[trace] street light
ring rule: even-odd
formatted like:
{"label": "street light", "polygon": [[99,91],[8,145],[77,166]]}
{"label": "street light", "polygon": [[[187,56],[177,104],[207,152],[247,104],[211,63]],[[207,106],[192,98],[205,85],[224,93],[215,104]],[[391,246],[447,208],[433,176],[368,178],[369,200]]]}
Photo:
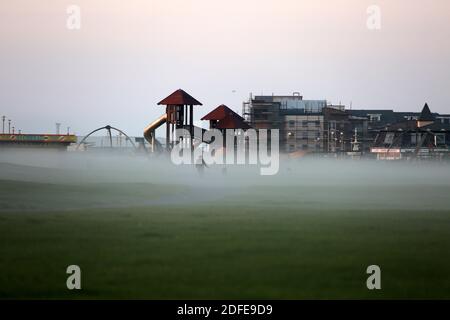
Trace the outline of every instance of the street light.
{"label": "street light", "polygon": [[332,136],[330,140],[333,141],[333,144],[331,150],[334,154],[336,151],[336,144],[335,131],[333,130],[331,130],[331,136]]}
{"label": "street light", "polygon": [[5,134],[5,122],[6,116],[2,116],[2,134]]}
{"label": "street light", "polygon": [[320,143],[321,139],[322,138],[318,137],[316,139],[316,150],[318,149],[322,151],[320,152],[324,152],[324,150],[322,150],[322,147]]}
{"label": "street light", "polygon": [[11,119],[8,119],[8,134],[12,133],[11,132]]}

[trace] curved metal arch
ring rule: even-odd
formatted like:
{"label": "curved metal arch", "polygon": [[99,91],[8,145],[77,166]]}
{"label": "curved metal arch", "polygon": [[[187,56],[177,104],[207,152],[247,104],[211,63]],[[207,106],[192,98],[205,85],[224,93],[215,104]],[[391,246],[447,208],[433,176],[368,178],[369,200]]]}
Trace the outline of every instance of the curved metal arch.
{"label": "curved metal arch", "polygon": [[94,130],[84,137],[78,144],[76,148],[77,151],[79,148],[87,139],[89,137],[93,134],[99,131],[103,130],[107,130],[110,138],[110,143],[112,148],[112,142],[111,129],[116,131],[124,135],[129,142],[130,140],[130,142],[135,149],[137,149],[136,145],[134,143],[130,137],[125,133],[121,130],[116,128],[109,125],[102,127]]}
{"label": "curved metal arch", "polygon": [[126,133],[121,130],[111,126],[108,126],[112,129],[122,134],[126,137],[129,142],[130,140],[130,142],[135,149],[137,149],[136,145],[135,144],[132,140]]}

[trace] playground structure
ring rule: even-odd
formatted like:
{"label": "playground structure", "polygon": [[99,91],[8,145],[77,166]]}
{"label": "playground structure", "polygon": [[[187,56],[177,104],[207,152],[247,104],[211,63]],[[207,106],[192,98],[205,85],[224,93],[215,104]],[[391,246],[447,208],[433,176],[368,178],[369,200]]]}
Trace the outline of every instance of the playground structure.
{"label": "playground structure", "polygon": [[137,147],[129,136],[121,130],[116,128],[109,125],[107,125],[96,129],[92,131],[81,140],[78,144],[75,150],[79,150],[80,146],[82,146],[90,136],[97,132],[102,130],[106,130],[107,131],[110,143],[110,148],[113,148],[113,144],[112,131],[113,130],[121,134],[126,137],[127,141],[129,141],[133,147],[133,148],[137,149]]}
{"label": "playground structure", "polygon": [[[227,144],[227,139],[226,130],[229,129],[236,130],[240,130],[244,131],[250,129],[250,126],[246,123],[244,119],[235,112],[225,105],[222,104],[212,111],[203,117],[201,120],[209,121],[210,125],[210,129],[218,130],[222,132],[223,141],[222,144],[223,146],[222,151],[223,154],[227,153],[225,147]],[[233,144],[236,149],[236,140]]]}
{"label": "playground structure", "polygon": [[185,129],[189,132],[189,136],[182,137],[183,143],[190,143],[194,148],[194,140],[196,137],[201,141],[202,128],[199,133],[195,132],[197,128],[195,128],[193,118],[194,106],[200,106],[203,104],[197,100],[183,90],[179,89],[158,103],[158,105],[166,105],[166,113],[162,115],[148,126],[144,129],[144,138],[150,143],[152,152],[158,151],[162,150],[162,145],[157,140],[155,136],[155,132],[161,125],[166,124],[166,136],[165,147],[166,151],[170,151],[173,147],[175,139],[175,129]]}
{"label": "playground structure", "polygon": [[[200,102],[187,93],[183,89],[179,89],[158,103],[158,105],[166,105],[166,113],[162,115],[150,124],[144,130],[144,137],[150,145],[152,152],[160,152],[164,150],[163,145],[155,138],[155,131],[164,124],[166,124],[166,137],[165,150],[170,151],[173,147],[178,137],[175,136],[175,129],[186,129],[190,135],[181,137],[181,143],[191,144],[192,151],[202,143],[208,144],[212,141],[204,141],[202,137],[206,130],[202,128],[195,126],[193,122],[194,110],[193,106],[203,106]],[[224,133],[226,129],[239,129],[246,130],[250,128],[243,118],[223,104],[218,107],[200,119],[210,121],[210,129],[217,129]],[[225,147],[225,135],[223,135],[224,139],[223,144]]]}
{"label": "playground structure", "polygon": [[225,105],[222,104],[218,107],[203,117],[201,120],[205,120],[210,122],[210,129],[217,129],[222,131],[228,129],[241,129],[246,130],[251,127],[246,123],[244,119],[235,112]]}
{"label": "playground structure", "polygon": [[167,114],[163,114],[157,119],[144,129],[144,137],[150,144],[152,153],[158,150],[160,150],[160,152],[163,148],[161,143],[156,139],[155,134],[156,129],[158,128],[165,123],[166,123],[167,118]]}

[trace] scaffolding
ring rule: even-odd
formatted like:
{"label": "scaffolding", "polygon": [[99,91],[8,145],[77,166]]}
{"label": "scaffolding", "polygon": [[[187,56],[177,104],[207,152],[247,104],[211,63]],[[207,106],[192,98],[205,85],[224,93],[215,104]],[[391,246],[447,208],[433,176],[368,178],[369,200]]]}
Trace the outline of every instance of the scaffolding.
{"label": "scaffolding", "polygon": [[282,121],[280,113],[280,103],[261,100],[254,100],[251,98],[248,102],[244,102],[243,107],[243,115],[245,122],[255,129],[280,129],[281,127]]}

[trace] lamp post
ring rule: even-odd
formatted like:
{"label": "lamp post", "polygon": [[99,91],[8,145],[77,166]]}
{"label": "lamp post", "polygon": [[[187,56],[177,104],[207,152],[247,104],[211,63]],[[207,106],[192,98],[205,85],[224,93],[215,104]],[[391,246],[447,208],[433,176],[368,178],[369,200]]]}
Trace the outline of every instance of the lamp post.
{"label": "lamp post", "polygon": [[333,131],[331,131],[331,137],[332,135],[331,140],[333,141],[333,145],[331,149],[331,150],[334,154],[336,151],[336,143],[335,132]]}
{"label": "lamp post", "polygon": [[8,134],[12,133],[11,132],[11,119],[8,119]]}
{"label": "lamp post", "polygon": [[2,116],[2,134],[6,133],[5,132],[5,124],[6,116]]}
{"label": "lamp post", "polygon": [[316,139],[316,150],[319,149],[322,153],[323,151],[320,144],[321,139],[322,138],[318,137]]}

